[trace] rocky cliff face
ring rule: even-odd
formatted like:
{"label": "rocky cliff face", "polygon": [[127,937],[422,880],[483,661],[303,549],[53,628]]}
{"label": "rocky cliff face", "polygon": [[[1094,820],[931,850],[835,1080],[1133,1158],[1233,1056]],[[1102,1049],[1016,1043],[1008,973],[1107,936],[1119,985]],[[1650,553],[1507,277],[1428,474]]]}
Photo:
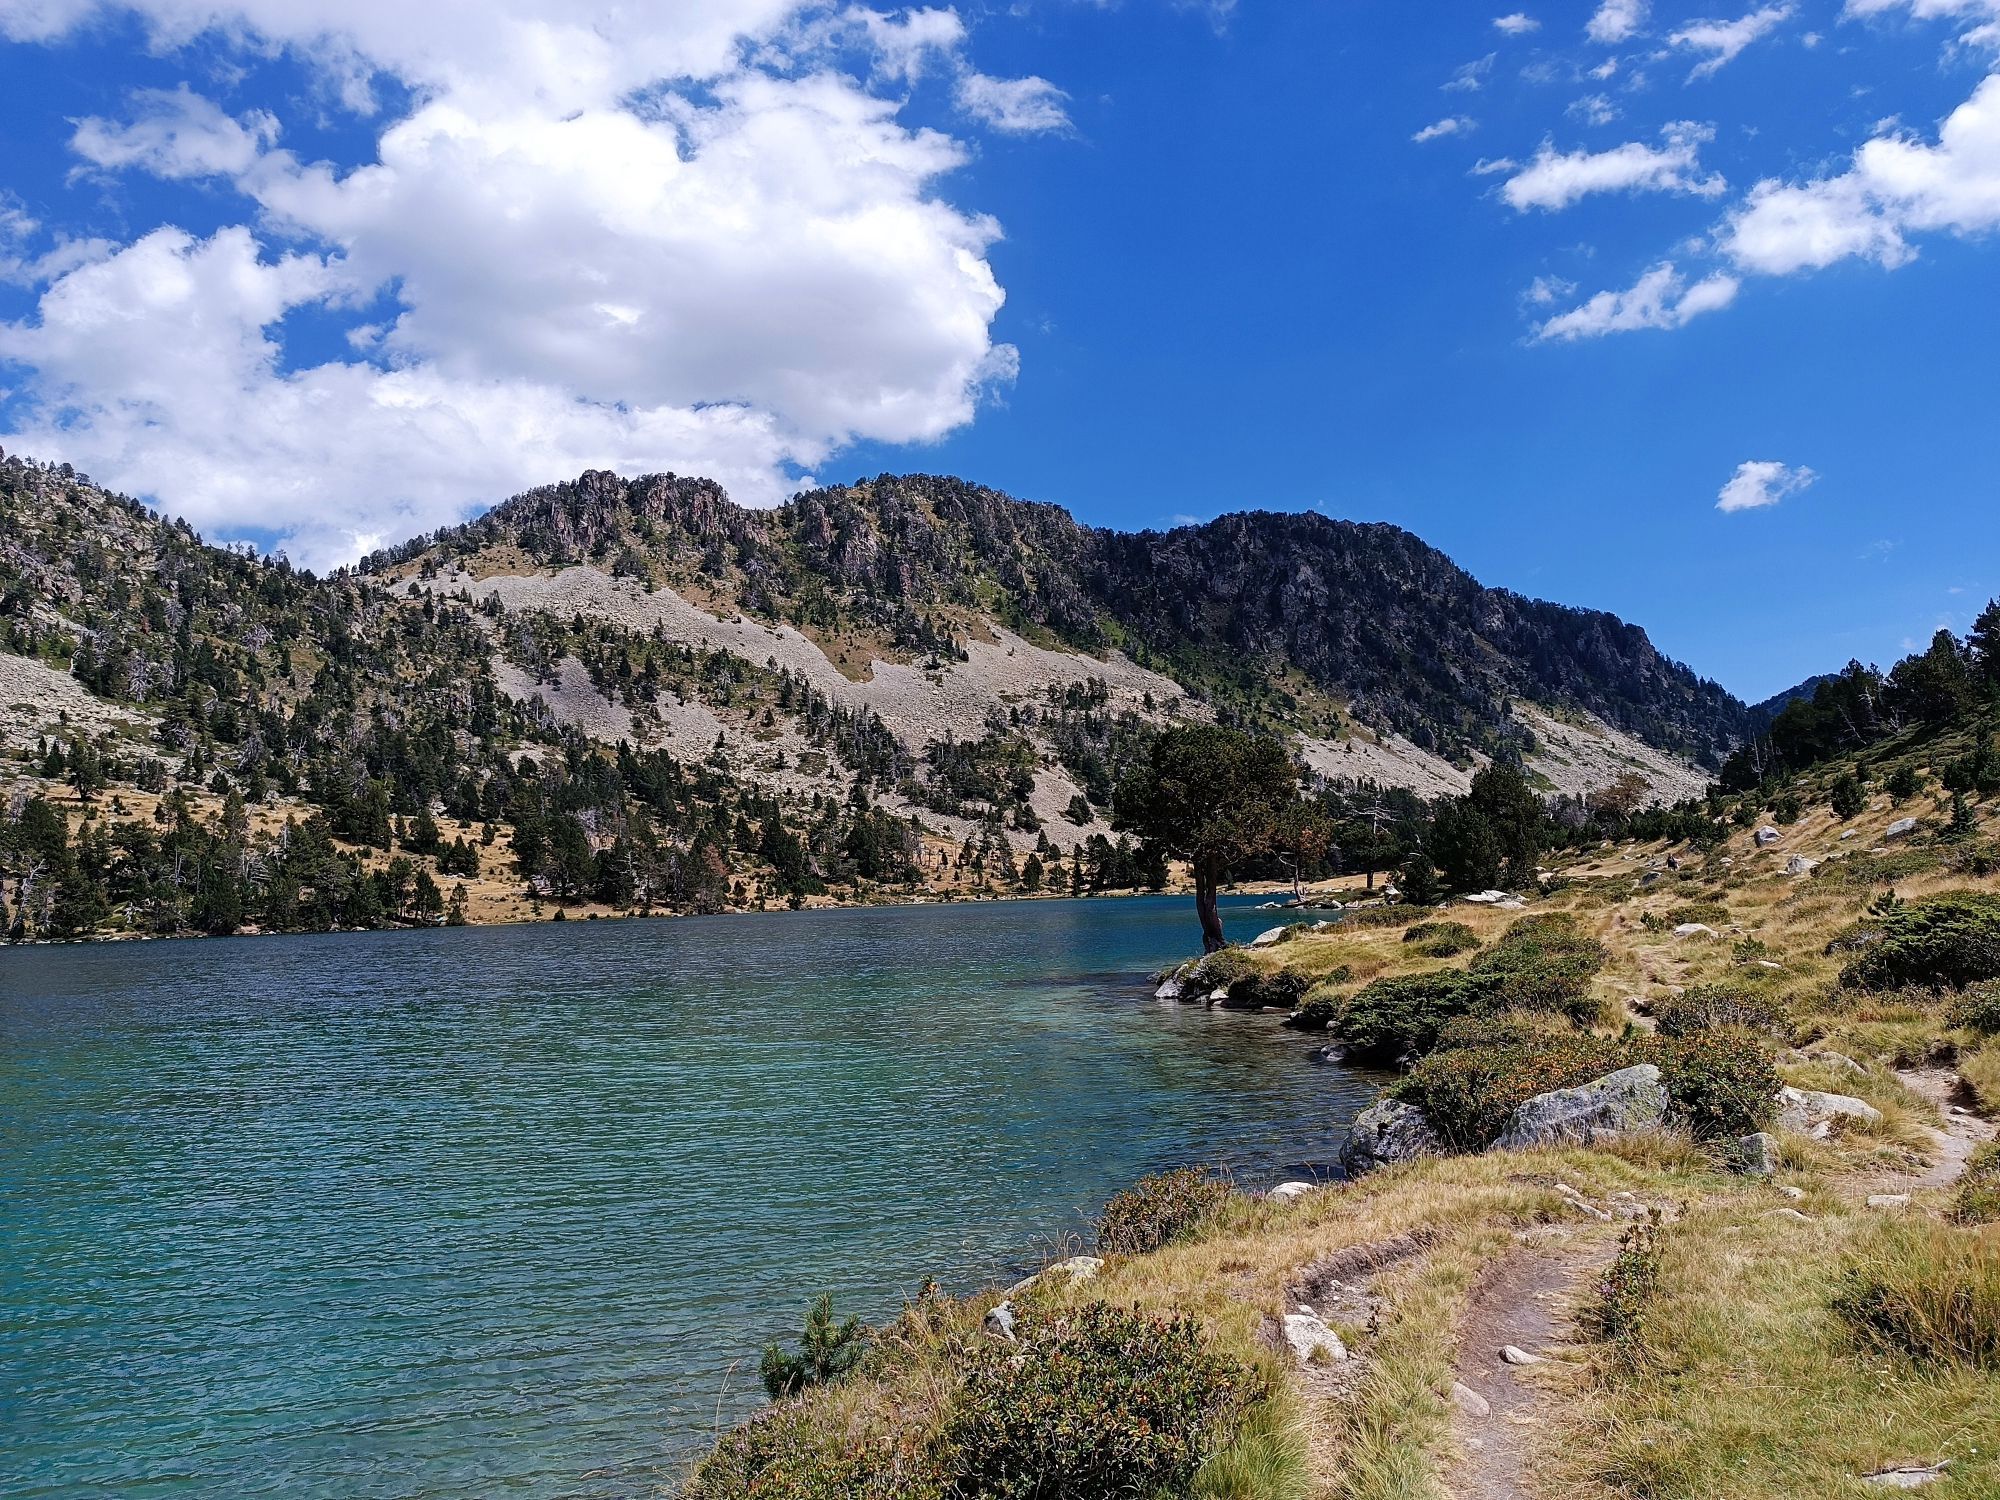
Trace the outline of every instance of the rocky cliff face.
{"label": "rocky cliff face", "polygon": [[512,499],[476,522],[370,559],[374,572],[468,568],[478,574],[583,565],[680,589],[804,631],[864,631],[887,657],[921,655],[997,623],[1083,653],[1121,647],[1136,663],[1165,672],[1215,708],[1317,736],[1355,722],[1460,764],[1510,745],[1532,752],[1534,734],[1508,707],[1516,698],[1591,717],[1649,744],[1710,766],[1747,731],[1748,711],[1724,690],[1658,653],[1643,630],[1606,613],[1570,608],[1483,586],[1441,553],[1399,528],[1336,521],[1316,514],[1248,512],[1169,532],[1122,533],[1083,526],[1058,507],[1027,503],[954,479],[920,474],[810,492],[773,511],[743,511],[707,481],[655,475],[629,481],[596,472]]}

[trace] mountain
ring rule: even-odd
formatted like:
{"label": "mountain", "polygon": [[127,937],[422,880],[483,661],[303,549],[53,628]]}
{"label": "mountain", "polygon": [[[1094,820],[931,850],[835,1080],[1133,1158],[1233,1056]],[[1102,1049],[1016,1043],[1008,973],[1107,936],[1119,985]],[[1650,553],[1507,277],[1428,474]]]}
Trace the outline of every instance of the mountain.
{"label": "mountain", "polygon": [[1534,720],[1509,713],[1512,704],[1592,719],[1652,746],[1712,765],[1748,728],[1747,710],[1721,688],[1660,655],[1642,630],[1606,613],[1570,608],[1484,587],[1435,549],[1396,527],[1338,521],[1315,514],[1248,512],[1168,532],[1123,533],[1084,526],[1056,506],[1026,503],[952,478],[916,475],[809,492],[772,511],[734,507],[711,482],[663,475],[629,481],[596,472],[512,499],[474,522],[369,558],[363,570],[389,578],[446,576],[456,584],[586,569],[803,633],[828,653],[893,663],[955,654],[999,629],[1072,656],[1115,656],[1173,679],[1192,700],[1318,739],[1359,726],[1413,745],[1412,776],[1506,750],[1535,751]]}
{"label": "mountain", "polygon": [[1112,787],[1166,723],[1214,719],[1280,732],[1331,785],[1453,792],[1489,757],[1517,758],[1544,791],[1586,792],[1635,778],[1667,801],[1694,794],[1748,725],[1747,709],[1615,618],[1486,588],[1408,532],[1308,515],[1245,513],[1169,532],[1118,533],[951,478],[916,475],[812,492],[774,510],[744,510],[705,479],[585,473],[324,578],[201,539],[67,468],[0,456],[0,797],[0,897],[18,930],[225,930],[527,916],[547,906],[698,910],[883,888],[1112,887],[1156,877],[1107,822]]}

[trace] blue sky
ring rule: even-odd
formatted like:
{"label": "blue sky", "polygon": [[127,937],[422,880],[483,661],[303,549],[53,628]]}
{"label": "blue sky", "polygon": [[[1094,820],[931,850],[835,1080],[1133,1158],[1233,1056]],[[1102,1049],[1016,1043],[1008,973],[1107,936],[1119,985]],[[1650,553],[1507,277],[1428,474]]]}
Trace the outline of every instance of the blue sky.
{"label": "blue sky", "polygon": [[1624,614],[1677,656],[1753,700],[1853,656],[1886,662],[2000,589],[2000,0],[1409,6],[1388,0],[1131,0],[880,11],[779,0],[684,0],[652,7],[525,0],[0,1],[0,441],[156,500],[219,538],[250,537],[321,565],[587,466],[712,472],[750,503],[883,470],[952,471],[1114,526],[1158,526],[1255,506],[1404,524],[1493,584]]}

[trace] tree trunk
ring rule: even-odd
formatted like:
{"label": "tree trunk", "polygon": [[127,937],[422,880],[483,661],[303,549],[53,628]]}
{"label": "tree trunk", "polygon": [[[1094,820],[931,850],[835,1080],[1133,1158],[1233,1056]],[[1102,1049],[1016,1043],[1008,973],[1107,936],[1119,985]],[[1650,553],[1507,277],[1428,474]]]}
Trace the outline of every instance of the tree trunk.
{"label": "tree trunk", "polygon": [[1218,908],[1217,895],[1220,872],[1201,862],[1195,865],[1196,900],[1198,913],[1202,929],[1204,953],[1213,953],[1225,947],[1226,941]]}

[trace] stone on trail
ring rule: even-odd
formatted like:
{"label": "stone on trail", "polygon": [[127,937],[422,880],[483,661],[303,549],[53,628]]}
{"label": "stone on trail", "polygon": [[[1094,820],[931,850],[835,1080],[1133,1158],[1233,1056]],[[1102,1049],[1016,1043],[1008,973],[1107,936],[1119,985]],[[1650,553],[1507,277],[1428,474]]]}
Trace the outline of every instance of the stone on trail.
{"label": "stone on trail", "polygon": [[1542,1357],[1528,1352],[1514,1345],[1509,1344],[1502,1347],[1499,1355],[1506,1364],[1517,1366],[1529,1366],[1544,1362]]}
{"label": "stone on trail", "polygon": [[1668,1096],[1657,1065],[1641,1064],[1611,1073],[1584,1085],[1537,1095],[1517,1107],[1495,1145],[1498,1149],[1515,1150],[1554,1145],[1591,1144],[1600,1140],[1660,1128],[1668,1108]]}
{"label": "stone on trail", "polygon": [[1463,1383],[1454,1381],[1450,1391],[1450,1399],[1466,1415],[1476,1418],[1485,1418],[1491,1415],[1491,1404],[1479,1393]]}
{"label": "stone on trail", "polygon": [[1307,1310],[1285,1315],[1283,1322],[1285,1338],[1301,1362],[1342,1361],[1348,1359],[1348,1352],[1338,1335],[1315,1314]]}

